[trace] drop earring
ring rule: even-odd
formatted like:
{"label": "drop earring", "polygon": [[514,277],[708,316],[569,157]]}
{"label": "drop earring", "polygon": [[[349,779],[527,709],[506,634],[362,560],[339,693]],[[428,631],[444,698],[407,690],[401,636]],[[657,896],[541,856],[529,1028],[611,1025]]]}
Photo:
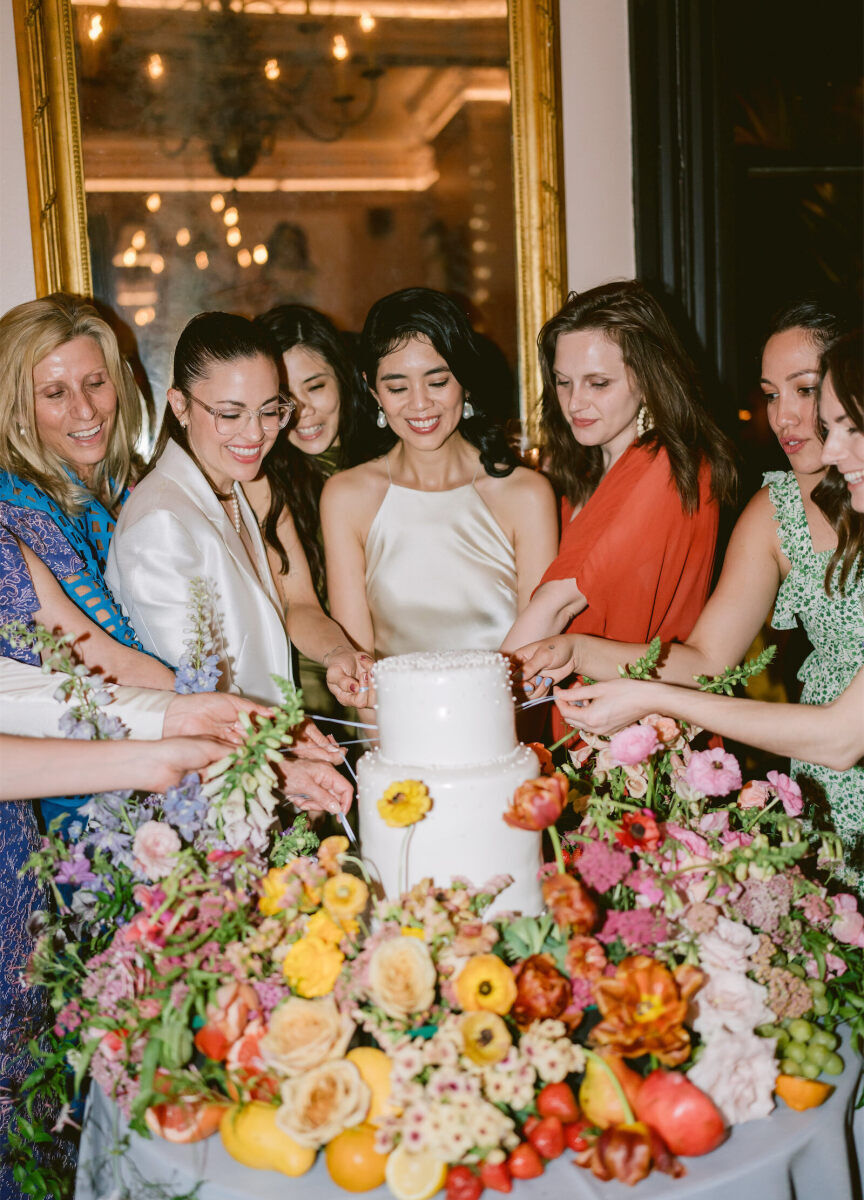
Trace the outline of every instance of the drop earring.
{"label": "drop earring", "polygon": [[466,395],[463,405],[462,414],[462,419],[470,419],[476,414],[473,406],[470,401],[470,398]]}
{"label": "drop earring", "polygon": [[654,423],[647,405],[642,401],[639,408],[637,416],[637,424],[636,428],[637,438],[641,438],[654,427]]}
{"label": "drop earring", "polygon": [[379,406],[376,420],[376,424],[379,429],[385,429],[388,423],[383,408]]}

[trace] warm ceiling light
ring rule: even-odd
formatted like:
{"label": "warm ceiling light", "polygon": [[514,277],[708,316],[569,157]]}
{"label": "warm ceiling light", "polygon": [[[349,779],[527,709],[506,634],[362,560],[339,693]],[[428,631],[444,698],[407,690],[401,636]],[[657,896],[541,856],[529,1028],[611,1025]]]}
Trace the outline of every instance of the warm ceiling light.
{"label": "warm ceiling light", "polygon": [[137,260],[137,251],[131,247],[123,252],[122,259],[123,265],[126,267],[130,267],[134,266]]}
{"label": "warm ceiling light", "polygon": [[93,43],[101,37],[103,32],[102,16],[98,14],[91,17],[88,32],[88,37]]}
{"label": "warm ceiling light", "polygon": [[145,200],[145,206],[151,213],[155,213],[161,208],[162,200],[160,194],[154,192],[147,196]]}
{"label": "warm ceiling light", "polygon": [[349,57],[350,51],[344,36],[340,34],[333,36],[332,45],[332,56],[338,61],[344,61]]}
{"label": "warm ceiling light", "polygon": [[232,206],[226,209],[223,214],[223,220],[226,226],[236,226],[239,219],[239,214],[237,208]]}
{"label": "warm ceiling light", "polygon": [[376,21],[370,12],[362,12],[359,18],[359,26],[364,35],[373,31],[376,25]]}
{"label": "warm ceiling light", "polygon": [[739,421],[746,422],[752,420],[752,412],[747,409],[738,409],[738,417]]}
{"label": "warm ceiling light", "polygon": [[267,79],[271,81],[277,80],[280,76],[280,67],[277,59],[271,58],[266,61],[264,67],[264,74]]}
{"label": "warm ceiling light", "polygon": [[252,262],[252,255],[247,248],[243,248],[237,252],[237,263],[243,268],[248,268]]}
{"label": "warm ceiling light", "polygon": [[252,256],[256,264],[262,265],[268,261],[269,255],[266,245],[262,244],[258,244],[253,249]]}
{"label": "warm ceiling light", "polygon": [[209,257],[205,251],[199,251],[195,257],[195,265],[200,270],[204,270],[208,268],[209,264]]}
{"label": "warm ceiling light", "polygon": [[211,197],[210,204],[211,210],[215,213],[219,213],[223,211],[225,207],[225,201],[224,196],[220,193],[216,193]]}
{"label": "warm ceiling light", "polygon": [[184,247],[188,245],[191,239],[191,235],[190,230],[186,227],[182,227],[176,231],[175,240],[179,246]]}
{"label": "warm ceiling light", "polygon": [[136,325],[142,327],[152,322],[155,317],[155,309],[151,306],[137,309],[133,318]]}
{"label": "warm ceiling light", "polygon": [[238,246],[242,240],[242,233],[238,227],[235,226],[227,230],[226,237],[226,241],[229,246],[234,247]]}
{"label": "warm ceiling light", "polygon": [[146,234],[144,230],[139,230],[135,232],[130,240],[130,244],[134,249],[139,251],[143,249],[146,242]]}
{"label": "warm ceiling light", "polygon": [[154,53],[149,56],[147,64],[147,72],[151,79],[156,80],[162,77],[164,73],[164,64],[160,54]]}
{"label": "warm ceiling light", "polygon": [[160,274],[164,271],[165,263],[163,256],[156,254],[152,256],[150,264],[150,271],[155,274]]}

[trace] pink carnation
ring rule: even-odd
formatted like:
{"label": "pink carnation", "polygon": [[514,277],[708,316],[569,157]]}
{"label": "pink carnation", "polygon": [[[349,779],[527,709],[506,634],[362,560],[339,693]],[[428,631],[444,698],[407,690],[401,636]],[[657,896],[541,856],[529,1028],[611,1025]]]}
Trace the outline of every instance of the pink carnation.
{"label": "pink carnation", "polygon": [[799,785],[788,776],[776,771],[770,771],[767,775],[768,780],[776,790],[787,817],[798,817],[803,810],[803,798]]}
{"label": "pink carnation", "polygon": [[147,821],[142,824],[136,832],[133,843],[133,853],[136,867],[151,880],[158,880],[170,874],[176,864],[176,856],[181,848],[180,838],[174,828],[165,822]]}
{"label": "pink carnation", "polygon": [[729,827],[729,811],[721,808],[714,811],[705,813],[699,820],[699,827],[703,832],[721,834],[727,832]]}
{"label": "pink carnation", "polygon": [[741,831],[731,830],[721,834],[721,843],[724,849],[728,849],[743,848],[750,845],[753,840],[753,835]]}
{"label": "pink carnation", "polygon": [[718,748],[693,753],[686,769],[685,778],[690,787],[706,796],[723,796],[741,787],[742,779],[740,767],[734,756]]}
{"label": "pink carnation", "polygon": [[610,739],[609,750],[612,766],[632,766],[645,761],[662,746],[656,731],[651,725],[635,724],[621,730]]}

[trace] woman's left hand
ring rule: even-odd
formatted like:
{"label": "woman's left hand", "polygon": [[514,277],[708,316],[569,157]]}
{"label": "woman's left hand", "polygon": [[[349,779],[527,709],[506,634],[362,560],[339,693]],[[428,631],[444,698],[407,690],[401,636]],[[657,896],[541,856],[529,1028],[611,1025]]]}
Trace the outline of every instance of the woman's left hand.
{"label": "woman's left hand", "polygon": [[326,682],[330,691],[341,704],[361,708],[374,707],[375,699],[372,681],[373,660],[370,655],[347,646],[338,646],[324,656],[323,664],[326,669]]}
{"label": "woman's left hand", "polygon": [[276,769],[281,778],[283,789],[288,799],[298,808],[305,811],[325,811],[331,813],[348,812],[353,801],[353,789],[350,783],[339,774],[331,764],[324,762],[302,762],[287,756]]}
{"label": "woman's left hand", "polygon": [[563,719],[571,726],[591,733],[607,735],[635,722],[655,711],[652,695],[653,682],[627,679],[619,679],[586,686],[578,686],[565,690],[555,689],[554,701]]}
{"label": "woman's left hand", "polygon": [[328,763],[340,763],[344,758],[345,752],[332,735],[325,735],[310,719],[306,719],[293,732],[294,741],[290,751],[299,759]]}

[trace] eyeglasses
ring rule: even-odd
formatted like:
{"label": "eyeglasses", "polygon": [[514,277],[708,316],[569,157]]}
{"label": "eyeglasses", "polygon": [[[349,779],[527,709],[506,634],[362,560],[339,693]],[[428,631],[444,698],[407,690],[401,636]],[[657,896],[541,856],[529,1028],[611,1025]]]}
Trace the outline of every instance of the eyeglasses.
{"label": "eyeglasses", "polygon": [[210,414],[213,418],[216,432],[221,435],[230,435],[244,431],[253,417],[257,419],[264,433],[274,433],[286,426],[294,413],[296,405],[294,401],[281,395],[278,402],[271,401],[257,410],[242,408],[231,411],[213,408],[190,394],[184,393],[187,399],[195,403]]}

